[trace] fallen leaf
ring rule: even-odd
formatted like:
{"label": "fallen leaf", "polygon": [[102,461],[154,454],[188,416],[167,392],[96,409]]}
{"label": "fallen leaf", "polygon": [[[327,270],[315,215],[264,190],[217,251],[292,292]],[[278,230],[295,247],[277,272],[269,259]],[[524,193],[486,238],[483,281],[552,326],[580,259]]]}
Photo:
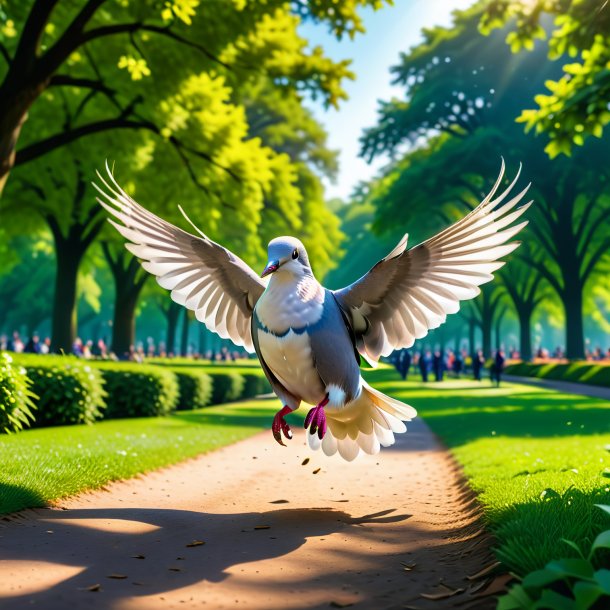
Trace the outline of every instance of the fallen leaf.
{"label": "fallen leaf", "polygon": [[117,573],[113,573],[109,575],[107,575],[107,578],[112,579],[126,579],[127,577],[126,575]]}
{"label": "fallen leaf", "polygon": [[482,577],[487,575],[497,568],[497,567],[501,565],[500,561],[496,561],[482,569],[478,572],[472,575],[467,576],[467,580],[477,580]]}
{"label": "fallen leaf", "polygon": [[320,472],[321,468],[318,468],[314,470],[313,473],[314,474],[318,474],[316,473]]}
{"label": "fallen leaf", "polygon": [[308,464],[310,460],[311,459],[307,457],[307,458],[304,459],[301,465],[304,466]]}
{"label": "fallen leaf", "polygon": [[137,581],[133,581],[132,584],[138,586],[143,586],[144,584],[144,583]]}
{"label": "fallen leaf", "polygon": [[86,587],[77,589],[83,591],[97,592],[101,590],[101,585],[98,583]]}
{"label": "fallen leaf", "polygon": [[289,503],[289,501],[285,499],[280,499],[278,500],[277,500],[269,502],[269,503],[274,504],[280,504]]}
{"label": "fallen leaf", "polygon": [[481,591],[472,597],[484,597],[498,594],[506,591],[506,585],[510,582],[516,578],[511,574],[507,573],[498,576],[492,580],[488,587]]}
{"label": "fallen leaf", "polygon": [[440,586],[444,589],[435,593],[428,593],[430,594],[423,593],[419,596],[430,600],[440,600],[448,598],[460,593],[464,592],[464,588],[452,589],[446,585],[442,584]]}
{"label": "fallen leaf", "polygon": [[401,562],[401,564],[403,567],[405,571],[411,571],[415,568],[417,564],[415,563],[409,563]]}
{"label": "fallen leaf", "polygon": [[345,602],[334,600],[330,602],[330,606],[336,608],[344,608],[348,607],[353,606],[353,602]]}
{"label": "fallen leaf", "polygon": [[176,560],[185,560],[185,558],[183,557],[176,557]]}
{"label": "fallen leaf", "polygon": [[175,567],[171,567],[167,569],[170,571],[176,572],[180,572],[183,570],[180,568]]}
{"label": "fallen leaf", "polygon": [[270,526],[268,525],[256,525],[255,527],[254,525],[254,530],[265,530],[270,529]]}
{"label": "fallen leaf", "polygon": [[131,558],[141,559],[145,559],[145,556],[141,554],[135,554],[137,555],[132,555]]}
{"label": "fallen leaf", "polygon": [[200,546],[205,544],[205,542],[203,541],[197,540],[193,540],[193,541],[187,544],[186,547],[195,547]]}

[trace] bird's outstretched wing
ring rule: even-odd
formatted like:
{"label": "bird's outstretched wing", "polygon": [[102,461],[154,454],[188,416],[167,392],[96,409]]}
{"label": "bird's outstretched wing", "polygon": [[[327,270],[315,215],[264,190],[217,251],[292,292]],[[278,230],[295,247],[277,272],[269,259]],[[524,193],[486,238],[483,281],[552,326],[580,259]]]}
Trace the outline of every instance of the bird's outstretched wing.
{"label": "bird's outstretched wing", "polygon": [[515,225],[511,224],[531,206],[531,201],[511,212],[527,191],[529,186],[501,206],[517,181],[520,171],[507,189],[495,199],[493,198],[504,175],[503,160],[500,174],[493,188],[481,203],[465,217],[443,231],[412,249],[406,250],[407,236],[383,259],[361,278],[349,286],[334,292],[340,304],[351,317],[357,340],[357,347],[364,357],[373,362],[399,348],[412,346],[415,340],[421,338],[444,322],[448,313],[459,311],[459,302],[477,296],[481,290],[477,287],[493,279],[493,273],[505,263],[499,260],[514,250],[520,242],[505,243],[526,225],[527,221]]}
{"label": "bird's outstretched wing", "polygon": [[171,291],[171,296],[174,301],[194,311],[198,320],[223,338],[228,338],[250,352],[254,351],[251,332],[251,317],[254,306],[267,286],[246,263],[230,251],[204,236],[197,237],[180,229],[158,217],[138,204],[119,186],[107,165],[109,182],[98,173],[98,177],[105,188],[93,184],[104,198],[98,198],[98,202],[122,224],[108,220],[128,241],[126,248],[141,260],[144,269],[156,276],[158,284]]}

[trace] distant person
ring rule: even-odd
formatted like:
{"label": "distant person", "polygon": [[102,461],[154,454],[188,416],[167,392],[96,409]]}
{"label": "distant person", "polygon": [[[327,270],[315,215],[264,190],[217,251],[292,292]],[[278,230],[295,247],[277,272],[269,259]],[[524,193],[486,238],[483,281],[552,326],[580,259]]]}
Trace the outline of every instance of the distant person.
{"label": "distant person", "polygon": [[434,375],[435,375],[435,379],[438,383],[443,380],[444,365],[444,361],[442,353],[437,349],[434,354],[432,363]]}
{"label": "distant person", "polygon": [[36,354],[40,354],[40,342],[38,334],[34,333],[27,342],[24,348],[24,353]]}
{"label": "distant person", "polygon": [[407,379],[408,374],[411,364],[411,360],[412,360],[410,352],[408,349],[405,348],[398,351],[398,358],[396,366],[398,372],[403,380]]}
{"label": "distant person", "polygon": [[472,367],[474,380],[481,381],[481,371],[484,365],[484,359],[483,354],[481,350],[477,350],[474,354],[472,358]]}
{"label": "distant person", "polygon": [[453,370],[457,378],[458,377],[459,378],[461,373],[463,369],[463,361],[461,355],[457,351],[453,362]]}
{"label": "distant person", "polygon": [[421,375],[423,383],[428,381],[428,375],[430,363],[430,357],[429,352],[422,352],[418,362]]}
{"label": "distant person", "polygon": [[41,342],[40,347],[40,353],[44,355],[49,354],[51,349],[51,341],[50,337],[45,337],[45,339]]}
{"label": "distant person", "polygon": [[504,368],[505,360],[504,353],[502,349],[498,349],[495,354],[494,360],[493,360],[491,368],[492,374],[492,382],[495,381],[496,387],[500,387],[501,377]]}

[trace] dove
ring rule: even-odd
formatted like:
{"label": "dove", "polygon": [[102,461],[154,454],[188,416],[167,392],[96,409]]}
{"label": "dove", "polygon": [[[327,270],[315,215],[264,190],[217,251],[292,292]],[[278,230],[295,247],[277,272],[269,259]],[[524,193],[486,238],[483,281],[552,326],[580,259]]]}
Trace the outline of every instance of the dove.
{"label": "dove", "polygon": [[268,261],[260,277],[242,259],[201,232],[179,208],[198,235],[183,231],[139,205],[120,187],[106,163],[107,180],[98,172],[102,186],[94,185],[101,195],[97,200],[111,216],[109,221],[127,241],[126,248],[140,260],[144,269],[154,275],[161,286],[170,291],[172,300],[195,312],[196,318],[212,331],[257,355],[262,369],[284,407],[276,413],[271,427],[275,440],[282,445],[294,435],[285,417],[305,403],[311,406],[304,422],[309,446],[330,456],[337,454],[349,462],[361,453],[374,454],[396,442],[394,434],[406,432],[405,424],[417,415],[415,408],[379,392],[362,378],[359,365],[361,357],[372,366],[396,349],[407,348],[444,322],[448,314],[458,312],[461,301],[478,296],[479,286],[493,279],[493,273],[505,263],[500,260],[520,245],[510,241],[528,222],[515,223],[533,202],[517,207],[530,185],[508,200],[522,169],[502,193],[496,196],[506,170],[503,159],[499,175],[489,194],[466,216],[426,241],[408,250],[406,234],[390,253],[353,284],[335,291],[323,287],[314,276],[304,244],[295,237],[281,236],[268,243]]}

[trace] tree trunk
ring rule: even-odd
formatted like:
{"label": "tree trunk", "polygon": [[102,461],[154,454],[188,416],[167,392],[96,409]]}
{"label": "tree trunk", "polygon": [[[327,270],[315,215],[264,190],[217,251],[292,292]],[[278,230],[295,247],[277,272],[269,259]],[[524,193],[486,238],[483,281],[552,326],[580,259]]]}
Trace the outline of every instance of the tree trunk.
{"label": "tree trunk", "polygon": [[491,315],[484,315],[481,320],[482,340],[482,346],[483,354],[485,358],[489,358],[491,355],[492,329],[492,319]]}
{"label": "tree trunk", "polygon": [[135,314],[138,298],[140,291],[138,290],[136,294],[130,288],[119,290],[117,285],[117,291],[114,308],[112,335],[112,351],[121,359],[128,359],[131,347],[135,344]]}
{"label": "tree trunk", "polygon": [[570,290],[566,290],[563,301],[566,321],[566,355],[569,360],[579,360],[585,358],[583,314],[583,290],[581,285]]}
{"label": "tree trunk", "polygon": [[524,307],[517,310],[517,313],[519,321],[520,333],[520,341],[519,348],[521,359],[524,361],[530,361],[532,358],[531,333],[531,317],[534,310]]}
{"label": "tree trunk", "polygon": [[205,326],[202,324],[199,325],[199,354],[201,355],[205,354],[207,341],[206,332]]}
{"label": "tree trunk", "polygon": [[55,241],[57,267],[55,281],[51,339],[51,351],[58,353],[62,352],[71,353],[76,336],[76,327],[77,313],[76,309],[77,295],[77,283],[78,271],[83,253],[73,248],[67,242]]}
{"label": "tree trunk", "polygon": [[166,350],[167,354],[175,354],[175,341],[179,315],[181,306],[172,301],[169,305],[166,314],[168,324],[167,325],[167,329]]}
{"label": "tree trunk", "polygon": [[469,352],[472,357],[475,353],[476,346],[475,345],[475,321],[472,317],[469,320],[468,336],[469,346]]}
{"label": "tree trunk", "polygon": [[182,327],[181,342],[181,347],[180,351],[182,356],[188,356],[188,348],[189,328],[190,322],[189,313],[188,309],[184,308],[183,317]]}

